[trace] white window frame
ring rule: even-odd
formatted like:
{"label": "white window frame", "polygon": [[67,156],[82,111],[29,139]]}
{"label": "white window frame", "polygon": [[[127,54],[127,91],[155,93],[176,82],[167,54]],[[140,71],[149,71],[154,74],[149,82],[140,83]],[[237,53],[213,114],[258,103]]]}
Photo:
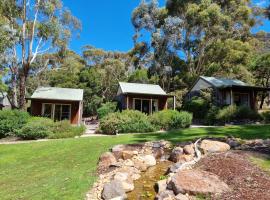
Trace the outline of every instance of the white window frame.
{"label": "white window frame", "polygon": [[133,110],[135,110],[135,100],[140,100],[141,102],[141,107],[140,112],[142,112],[142,101],[144,100],[148,100],[150,105],[149,109],[150,107],[150,113],[148,114],[153,114],[152,108],[153,104],[153,100],[156,100],[157,102],[157,111],[156,112],[160,111],[159,110],[159,99],[154,98],[156,99],[149,98],[151,99],[147,98],[133,98]]}
{"label": "white window frame", "polygon": [[44,116],[45,105],[52,105],[51,115],[51,119],[54,120],[55,120],[55,106],[57,105],[61,105],[60,120],[62,117],[62,105],[68,105],[69,107],[69,119],[68,119],[70,122],[71,118],[71,109],[72,105],[70,104],[53,103],[52,103],[42,103],[42,116]]}

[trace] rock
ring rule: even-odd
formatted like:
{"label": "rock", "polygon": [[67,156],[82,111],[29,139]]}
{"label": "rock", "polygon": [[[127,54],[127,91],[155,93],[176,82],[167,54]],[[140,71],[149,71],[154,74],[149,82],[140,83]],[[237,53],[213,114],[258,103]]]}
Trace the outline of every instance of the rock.
{"label": "rock", "polygon": [[134,166],[134,162],[132,160],[128,159],[124,161],[123,164],[125,166],[131,166],[129,167]]}
{"label": "rock", "polygon": [[102,198],[105,200],[110,200],[116,198],[120,198],[125,199],[127,198],[126,194],[124,190],[121,182],[116,180],[112,180],[111,182],[105,184],[102,193]]}
{"label": "rock", "polygon": [[182,164],[186,162],[188,162],[192,160],[193,160],[194,156],[195,155],[191,155],[183,154],[184,155],[180,155],[177,160],[177,162],[182,163]]}
{"label": "rock", "polygon": [[160,193],[166,190],[167,186],[167,180],[165,179],[163,180],[159,180],[161,181],[156,182],[155,187],[156,192],[159,193]]}
{"label": "rock", "polygon": [[217,141],[209,140],[203,140],[200,146],[200,147],[205,154],[208,153],[224,152],[230,150],[230,146],[226,143]]}
{"label": "rock", "polygon": [[167,174],[170,173],[176,173],[180,167],[181,167],[183,163],[182,162],[178,162],[176,163],[171,165],[168,169]]}
{"label": "rock", "polygon": [[144,155],[146,156],[141,156],[142,159],[144,163],[147,167],[155,166],[156,164],[156,160],[153,155]]}
{"label": "rock", "polygon": [[138,169],[139,171],[144,172],[147,170],[147,166],[144,162],[143,160],[139,159],[135,159],[133,160],[134,166],[134,167]]}
{"label": "rock", "polygon": [[220,194],[220,193],[228,191],[229,189],[228,185],[219,179],[216,175],[209,172],[204,171],[196,169],[191,169],[193,170],[182,170],[176,173],[171,179],[170,185],[171,185],[173,190],[175,194],[183,193],[187,193],[191,195],[206,194]]}
{"label": "rock", "polygon": [[191,144],[189,145],[185,145],[183,149],[184,153],[190,155],[194,155],[195,154],[194,145],[195,144]]}
{"label": "rock", "polygon": [[125,192],[129,192],[133,190],[134,188],[133,180],[131,178],[129,173],[127,172],[117,172],[114,176],[114,180],[121,182],[123,188]]}
{"label": "rock", "polygon": [[170,160],[174,162],[178,162],[178,158],[183,154],[183,149],[180,147],[175,147],[172,151],[170,155],[169,161]]}
{"label": "rock", "polygon": [[155,198],[155,200],[175,200],[175,196],[173,192],[174,191],[168,190],[166,190],[162,192],[157,194]]}
{"label": "rock", "polygon": [[130,159],[134,156],[138,154],[138,152],[136,151],[132,151],[124,150],[126,151],[122,151],[122,158],[125,160]]}
{"label": "rock", "polygon": [[111,152],[106,152],[102,154],[99,159],[99,169],[105,169],[112,165],[116,164],[116,162],[117,162],[115,157],[114,156]]}
{"label": "rock", "polygon": [[226,142],[227,142],[228,145],[232,148],[233,148],[237,147],[241,145],[237,139],[232,138],[228,138]]}
{"label": "rock", "polygon": [[123,200],[127,199],[121,196],[118,197],[116,197],[114,198],[109,200]]}
{"label": "rock", "polygon": [[158,159],[162,158],[163,155],[164,157],[164,150],[160,148],[153,148],[153,154],[156,159]]}
{"label": "rock", "polygon": [[176,197],[175,195],[175,200],[189,200],[188,196],[187,196],[183,194],[179,193]]}

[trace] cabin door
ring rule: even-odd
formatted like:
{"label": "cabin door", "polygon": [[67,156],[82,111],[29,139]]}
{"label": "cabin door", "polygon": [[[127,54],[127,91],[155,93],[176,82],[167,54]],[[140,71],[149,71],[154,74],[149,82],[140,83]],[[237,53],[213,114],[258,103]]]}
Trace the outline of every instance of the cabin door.
{"label": "cabin door", "polygon": [[150,102],[151,104],[150,100],[144,99],[142,101],[142,112],[148,114],[150,114]]}

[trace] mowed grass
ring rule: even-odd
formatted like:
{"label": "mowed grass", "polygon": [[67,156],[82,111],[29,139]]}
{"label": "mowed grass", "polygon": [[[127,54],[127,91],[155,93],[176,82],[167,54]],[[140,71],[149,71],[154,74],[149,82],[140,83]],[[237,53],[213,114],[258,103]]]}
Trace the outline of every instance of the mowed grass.
{"label": "mowed grass", "polygon": [[72,199],[70,200],[84,199],[86,193],[96,179],[96,169],[99,156],[104,152],[109,150],[113,145],[127,143],[135,143],[153,140],[165,139],[174,143],[207,136],[221,137],[230,135],[244,139],[266,138],[270,138],[270,125],[260,125],[256,126],[237,126],[214,128],[199,128],[187,129],[162,133],[134,134],[130,134],[117,136],[95,137],[72,139],[53,140],[45,142],[37,142],[24,144],[0,145],[0,200],[13,199],[29,199],[33,200],[40,199],[48,199],[52,200],[59,199]]}
{"label": "mowed grass", "polygon": [[270,157],[265,155],[266,156],[261,156],[257,157],[259,156],[254,157],[256,156],[251,156],[250,158],[252,162],[258,166],[269,174],[270,174]]}

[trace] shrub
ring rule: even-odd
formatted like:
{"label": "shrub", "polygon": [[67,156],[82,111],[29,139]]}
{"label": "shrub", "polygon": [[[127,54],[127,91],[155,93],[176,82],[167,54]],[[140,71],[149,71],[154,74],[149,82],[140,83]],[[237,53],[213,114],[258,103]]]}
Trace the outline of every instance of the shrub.
{"label": "shrub", "polygon": [[262,112],[261,114],[262,120],[263,118],[264,123],[270,123],[270,112],[268,111],[264,112]]}
{"label": "shrub", "polygon": [[181,111],[183,112],[179,112],[176,114],[172,115],[171,121],[170,123],[170,127],[168,128],[173,129],[186,128],[190,126],[192,122],[192,114],[188,113],[189,112]]}
{"label": "shrub", "polygon": [[83,125],[79,126],[75,126],[71,125],[69,121],[68,120],[64,120],[64,121],[55,122],[50,128],[51,129],[51,133],[48,136],[48,138],[53,139],[65,138],[69,138],[82,135],[85,131],[86,127]]}
{"label": "shrub", "polygon": [[165,110],[154,113],[151,117],[150,115],[150,121],[153,125],[159,129],[163,129],[167,130],[171,129],[184,128],[190,126],[190,125],[192,121],[192,116],[190,113],[186,112],[180,112],[172,110]]}
{"label": "shrub", "polygon": [[111,113],[101,119],[100,124],[100,128],[103,133],[107,134],[124,133],[132,133],[147,132],[151,132],[156,130],[153,125],[149,122],[148,116],[138,111],[130,110],[126,110],[122,112]]}
{"label": "shrub", "polygon": [[236,118],[237,108],[237,106],[235,105],[231,105],[229,106],[222,108],[224,109],[219,110],[218,114],[217,115],[217,119],[222,121],[224,122],[228,122]]}
{"label": "shrub", "polygon": [[191,100],[184,103],[183,108],[185,110],[189,112],[193,113],[193,117],[196,119],[203,119],[205,116],[205,112],[206,114],[209,108],[209,102],[206,100],[204,98],[195,96]]}
{"label": "shrub", "polygon": [[29,120],[30,116],[27,112],[16,110],[1,110],[0,113],[0,138],[3,137],[14,135],[17,135],[18,130],[22,128],[27,122]]}
{"label": "shrub", "polygon": [[220,109],[216,106],[212,106],[208,111],[205,118],[204,123],[208,125],[213,125],[218,123],[217,115],[218,115]]}
{"label": "shrub", "polygon": [[115,112],[117,107],[117,103],[115,102],[108,102],[104,104],[103,103],[101,107],[97,109],[98,117],[101,119],[110,113],[111,113]]}
{"label": "shrub", "polygon": [[241,106],[237,107],[236,105],[231,105],[226,107],[225,107],[219,111],[217,115],[217,119],[222,121],[224,122],[228,122],[234,120],[246,120],[244,119],[255,120],[260,119],[260,115],[255,111],[246,106]]}
{"label": "shrub", "polygon": [[39,117],[34,117],[27,123],[18,131],[17,136],[18,136],[24,139],[39,139],[48,137],[52,132],[51,128],[53,127],[54,123],[51,119]]}

